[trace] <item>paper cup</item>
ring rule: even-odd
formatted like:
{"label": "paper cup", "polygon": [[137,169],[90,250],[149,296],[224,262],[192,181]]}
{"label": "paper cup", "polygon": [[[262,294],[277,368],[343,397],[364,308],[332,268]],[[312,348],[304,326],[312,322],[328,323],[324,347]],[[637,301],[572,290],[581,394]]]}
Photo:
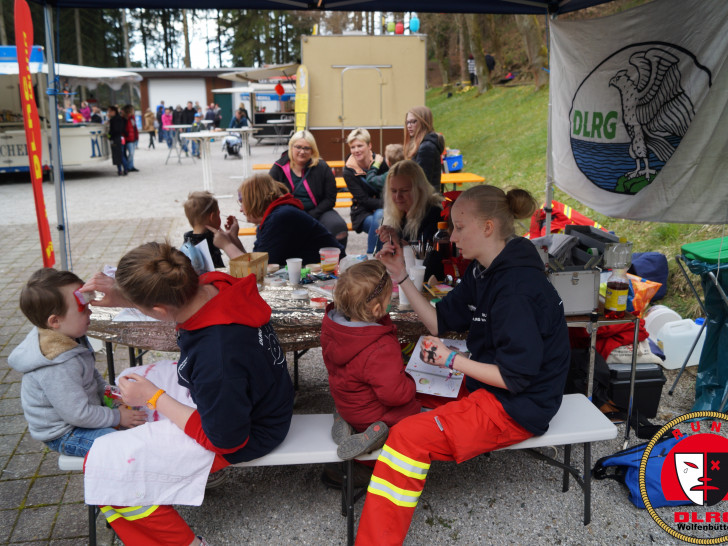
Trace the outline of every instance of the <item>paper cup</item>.
{"label": "paper cup", "polygon": [[423,266],[424,264],[424,259],[415,259],[415,265],[418,266]]}
{"label": "paper cup", "polygon": [[340,249],[335,247],[325,247],[320,249],[320,253],[321,265],[322,271],[326,273],[333,273],[339,263]]}
{"label": "paper cup", "polygon": [[409,274],[410,278],[418,291],[421,291],[423,286],[426,267],[423,265],[416,265],[411,268]]}
{"label": "paper cup", "polygon": [[286,260],[290,284],[295,285],[300,284],[301,279],[302,259],[300,258],[290,258]]}
{"label": "paper cup", "polygon": [[399,306],[401,307],[410,305],[410,303],[406,295],[402,286],[400,286],[398,292],[399,302]]}

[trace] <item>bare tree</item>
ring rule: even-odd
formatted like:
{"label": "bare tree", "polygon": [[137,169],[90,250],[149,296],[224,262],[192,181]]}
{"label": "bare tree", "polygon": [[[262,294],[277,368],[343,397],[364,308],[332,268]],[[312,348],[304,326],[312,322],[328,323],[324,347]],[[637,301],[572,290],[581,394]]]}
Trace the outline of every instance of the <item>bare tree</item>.
{"label": "bare tree", "polygon": [[183,32],[184,44],[184,65],[187,69],[191,67],[191,56],[190,47],[189,30],[187,16],[187,10],[183,8],[182,13]]}
{"label": "bare tree", "polygon": [[548,76],[544,69],[547,61],[547,50],[540,25],[536,16],[532,15],[514,15],[518,29],[522,36],[528,59],[528,69],[532,73],[536,90],[540,89],[548,80]]}
{"label": "bare tree", "polygon": [[477,80],[478,80],[476,96],[484,92],[492,87],[489,80],[489,75],[485,63],[485,59],[480,24],[475,14],[466,14],[465,19],[469,37],[470,49],[475,59]]}
{"label": "bare tree", "polygon": [[4,14],[3,5],[0,1],[0,45],[8,45],[8,40],[5,27],[5,19]]}
{"label": "bare tree", "polygon": [[[81,34],[80,13],[78,8],[74,9],[74,19],[75,27],[76,39],[77,61],[79,65],[83,65],[83,51],[82,47]],[[80,89],[81,94],[80,97],[82,101],[86,100],[86,88],[81,84]]]}
{"label": "bare tree", "polygon": [[460,81],[468,81],[469,75],[467,67],[466,52],[466,25],[463,14],[457,14],[455,19],[458,32],[458,51],[460,71]]}

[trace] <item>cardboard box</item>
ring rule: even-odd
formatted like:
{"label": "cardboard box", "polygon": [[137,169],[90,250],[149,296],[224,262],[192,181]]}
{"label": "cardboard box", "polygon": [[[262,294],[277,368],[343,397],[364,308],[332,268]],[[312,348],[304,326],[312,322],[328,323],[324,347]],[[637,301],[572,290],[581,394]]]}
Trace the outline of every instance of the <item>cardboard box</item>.
{"label": "cardboard box", "polygon": [[233,277],[242,278],[254,273],[258,282],[262,283],[267,273],[268,259],[268,252],[254,252],[244,254],[236,258],[230,260],[229,265],[230,273]]}

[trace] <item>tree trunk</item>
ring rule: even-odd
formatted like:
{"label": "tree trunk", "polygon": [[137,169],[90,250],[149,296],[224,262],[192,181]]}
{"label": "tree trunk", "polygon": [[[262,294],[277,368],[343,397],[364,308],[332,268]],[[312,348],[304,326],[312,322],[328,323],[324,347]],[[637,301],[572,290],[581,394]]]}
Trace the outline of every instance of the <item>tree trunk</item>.
{"label": "tree trunk", "polygon": [[[83,57],[81,37],[81,31],[80,16],[79,9],[75,7],[74,12],[74,18],[76,38],[77,59],[78,65],[83,65]],[[80,87],[80,97],[81,101],[86,101],[86,89],[82,84]]]}
{"label": "tree trunk", "polygon": [[478,81],[476,97],[491,87],[485,62],[484,52],[482,44],[482,38],[480,28],[475,14],[466,14],[465,17],[469,38],[470,48],[474,56],[476,67],[476,73]]}
{"label": "tree trunk", "polygon": [[0,45],[8,45],[8,40],[5,27],[5,21],[4,14],[3,5],[4,4],[0,3]]}
{"label": "tree trunk", "polygon": [[460,81],[469,81],[469,74],[467,69],[466,40],[466,25],[463,14],[456,14],[456,23],[458,31],[459,60],[460,72]]}
{"label": "tree trunk", "polygon": [[217,10],[217,41],[218,45],[219,67],[223,67],[222,54],[222,42],[220,26],[221,10]]}
{"label": "tree trunk", "polygon": [[[126,16],[126,9],[122,9],[121,12],[122,29],[123,39],[124,54],[125,64],[126,67],[131,67],[130,55],[129,34],[129,28]],[[128,84],[129,104],[133,104],[133,85],[130,81]]]}
{"label": "tree trunk", "polygon": [[528,60],[528,69],[532,73],[535,86],[537,90],[548,82],[548,75],[543,69],[546,65],[548,53],[537,17],[534,15],[515,15],[516,23],[519,30],[523,38]]}
{"label": "tree trunk", "polygon": [[189,31],[187,17],[187,10],[183,8],[182,13],[183,30],[184,46],[184,64],[185,68],[191,68],[191,55],[190,48]]}

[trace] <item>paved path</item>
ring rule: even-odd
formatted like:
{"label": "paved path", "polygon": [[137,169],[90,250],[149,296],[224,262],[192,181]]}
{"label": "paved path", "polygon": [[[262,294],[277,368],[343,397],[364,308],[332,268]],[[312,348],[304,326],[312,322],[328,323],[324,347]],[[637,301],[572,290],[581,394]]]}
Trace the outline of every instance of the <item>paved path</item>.
{"label": "paved path", "polygon": [[[581,522],[581,494],[576,487],[566,494],[560,492],[560,473],[520,452],[478,457],[459,466],[451,463],[435,463],[413,522],[407,544],[505,544],[588,543],[621,544],[667,543],[667,536],[641,511],[627,503],[625,491],[616,483],[594,483],[593,523],[585,528]],[[31,328],[16,306],[20,290],[30,273],[41,266],[30,184],[0,178],[0,223],[4,232],[0,247],[0,544],[83,545],[88,540],[81,474],[57,471],[57,455],[29,437],[19,400],[20,375],[7,367],[7,357]],[[112,165],[92,172],[68,169],[66,185],[73,268],[84,279],[105,263],[115,264],[124,252],[146,241],[166,238],[178,245],[187,226],[181,206],[188,192],[201,187],[201,166],[188,159],[165,166],[166,150],[141,149],[136,152],[139,172],[118,178]],[[203,506],[181,508],[181,514],[212,544],[342,544],[346,538],[345,519],[339,515],[339,493],[325,489],[320,481],[321,465],[232,470],[232,480],[206,496]],[[331,411],[332,405],[320,351],[314,349],[302,361],[301,389],[296,412]],[[213,144],[214,188],[219,195],[233,195],[238,184],[228,178],[241,173],[239,160],[223,160],[220,148]],[[659,414],[666,419],[690,409],[694,375],[692,370],[675,397],[664,396]],[[51,227],[55,225],[53,185],[44,185]],[[234,198],[220,198],[222,214],[239,214]],[[253,147],[256,161],[272,161],[271,146]],[[617,441],[596,446],[595,458],[620,449]],[[350,250],[361,253],[366,243],[364,235],[350,237]],[[116,347],[117,371],[128,365],[126,348]],[[105,370],[105,355],[97,356],[98,370]],[[99,527],[107,544],[112,539],[101,523]],[[582,457],[577,448],[572,459]]]}

